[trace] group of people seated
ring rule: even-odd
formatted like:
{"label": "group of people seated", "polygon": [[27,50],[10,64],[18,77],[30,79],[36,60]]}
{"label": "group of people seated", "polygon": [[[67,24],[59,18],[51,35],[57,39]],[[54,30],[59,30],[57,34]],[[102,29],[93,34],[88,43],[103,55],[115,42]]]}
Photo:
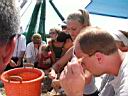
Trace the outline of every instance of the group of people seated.
{"label": "group of people seated", "polygon": [[[11,34],[17,34],[14,32],[18,31],[18,15],[14,14],[12,15],[15,17],[14,21],[9,23],[8,20],[4,21],[5,13],[7,13],[9,18],[5,18],[8,19],[12,18],[10,12],[16,12],[13,2],[7,0],[8,4],[12,4],[8,10],[13,9],[9,12],[4,12],[6,8],[2,8],[3,15],[0,14],[1,18],[0,17],[1,22],[0,31],[1,32],[0,37],[0,53],[1,51],[0,60],[1,63],[0,68],[0,72],[2,73],[4,69],[7,70],[17,67],[22,67],[24,62],[28,63],[32,63],[34,66],[43,70],[46,76],[52,80],[52,87],[56,89],[63,89],[64,93],[68,96],[128,96],[128,71],[127,73],[128,67],[128,32],[120,30],[104,30],[101,28],[92,26],[90,20],[89,15],[89,11],[80,9],[76,12],[69,14],[66,20],[66,28],[63,32],[54,28],[50,29],[50,32],[49,32],[51,39],[48,43],[43,42],[40,34],[36,33],[32,36],[31,42],[26,45],[26,39],[22,34],[18,34],[15,36]],[[105,74],[101,83],[100,91],[95,84],[95,79],[97,76],[101,76]],[[7,2],[0,1],[0,8],[5,6],[2,6]],[[1,25],[6,23],[9,25],[15,25],[10,27],[9,26]],[[3,35],[10,37],[11,35],[11,39],[7,38],[3,38]],[[9,27],[9,31],[8,32],[6,27]],[[9,49],[6,52],[5,49]],[[6,30],[2,29],[6,28]],[[13,56],[12,54],[13,51]]]}
{"label": "group of people seated", "polygon": [[[49,33],[50,39],[47,43],[44,41],[42,41],[42,38],[40,34],[38,33],[33,34],[32,38],[30,43],[26,44],[26,39],[24,35],[20,34],[17,35],[16,45],[14,50],[12,58],[10,62],[6,68],[6,70],[11,69],[17,67],[22,67],[23,65],[23,63],[30,63],[34,64],[35,67],[40,68],[44,70],[46,70],[52,66],[58,59],[62,57],[65,53],[72,45],[72,39],[70,35],[70,34],[67,33],[60,30],[56,28],[51,28]],[[66,42],[71,42],[71,44],[67,46],[65,46],[66,44]]]}
{"label": "group of people seated", "polygon": [[[70,33],[73,40],[74,41],[76,41],[75,44],[73,42],[73,46],[53,65],[53,69],[50,73],[55,75],[54,72],[59,72],[57,71],[63,68],[65,69],[62,72],[58,81],[60,84],[60,85],[64,90],[67,96],[112,96],[116,95],[119,96],[123,96],[120,94],[126,94],[128,95],[126,90],[124,89],[126,88],[127,90],[127,86],[125,87],[124,84],[121,83],[124,81],[120,82],[116,82],[116,88],[114,85],[110,84],[110,81],[114,81],[117,75],[116,73],[116,75],[110,72],[105,69],[107,65],[106,64],[105,68],[101,67],[99,68],[95,66],[96,61],[93,58],[92,61],[94,60],[94,62],[92,62],[93,66],[92,68],[89,68],[91,63],[87,65],[86,64],[90,60],[86,60],[86,58],[86,57],[90,57],[91,58],[95,53],[100,52],[107,55],[112,54],[111,51],[114,51],[113,46],[116,50],[116,48],[122,52],[127,54],[128,48],[128,32],[123,31],[119,30],[115,30],[113,29],[105,31],[104,30],[101,32],[107,32],[113,37],[107,38],[106,39],[107,41],[103,40],[106,38],[104,37],[110,37],[106,35],[101,35],[100,37],[100,33],[98,34],[98,33],[100,30],[101,29],[97,27],[95,28],[91,27],[92,25],[90,24],[89,13],[85,10],[79,10],[78,12],[72,13],[68,16],[66,21],[67,25],[67,32],[69,32]],[[102,74],[106,74],[103,79],[102,82],[100,90],[99,91],[97,87],[95,84],[95,77],[102,75]],[[106,62],[111,65],[111,64],[115,62],[113,60],[101,61],[102,59],[102,55],[97,56],[97,57],[99,64],[106,63]],[[115,70],[117,65],[116,65],[109,67],[109,70],[113,71]],[[90,33],[88,33],[86,38],[86,35],[82,39],[82,35],[86,34],[86,29],[87,27],[87,32],[89,31]],[[91,35],[91,32],[96,32],[94,34],[98,35],[99,37],[95,37],[95,35]],[[82,63],[78,64],[83,66],[79,66],[77,65],[79,62],[79,57],[81,62]],[[109,40],[110,38],[114,38],[114,41]],[[79,48],[77,52],[75,50],[77,47],[78,46]],[[88,54],[88,56],[85,56],[84,57],[84,53]],[[58,83],[54,83],[55,86],[58,86]],[[121,61],[114,60],[117,62],[115,63],[120,62],[121,64]],[[110,45],[113,43],[112,42],[116,44],[116,46],[114,45]],[[120,88],[120,91],[118,88],[120,87],[123,86],[124,88]],[[75,57],[77,56],[78,57],[74,60],[73,58]],[[97,74],[101,71],[102,72],[103,70],[103,73]],[[82,40],[78,43],[77,42],[78,40]],[[126,77],[124,75],[122,79]],[[105,78],[111,78],[106,80]],[[99,48],[99,50],[97,49],[94,48]],[[74,56],[75,53],[76,56]],[[84,60],[85,58],[85,61],[82,61]],[[109,73],[110,75],[110,76],[108,75]],[[74,61],[76,62],[71,62]],[[106,81],[108,82],[103,82]],[[125,96],[127,95],[122,95]],[[76,38],[77,36],[77,40]],[[80,42],[80,46],[79,44]],[[86,49],[87,47],[87,51]],[[107,52],[108,50],[108,54]],[[110,50],[110,54],[109,52]]]}

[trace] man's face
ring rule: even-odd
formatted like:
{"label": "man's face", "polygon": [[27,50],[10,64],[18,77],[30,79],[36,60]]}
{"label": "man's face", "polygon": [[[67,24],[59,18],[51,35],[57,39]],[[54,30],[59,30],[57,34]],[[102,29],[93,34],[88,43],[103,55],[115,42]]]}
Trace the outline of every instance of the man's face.
{"label": "man's face", "polygon": [[35,48],[39,48],[39,47],[41,44],[41,39],[37,39],[39,40],[36,40],[36,42],[33,41],[34,46]]}
{"label": "man's face", "polygon": [[[11,59],[12,55],[13,54],[16,43],[16,37],[13,37],[15,38],[11,38],[13,39],[4,46],[0,48],[0,54],[1,52],[0,61],[0,65],[1,63],[0,69],[0,73],[3,72],[7,65],[7,63],[8,65]],[[2,56],[2,60],[1,58]]]}
{"label": "man's face", "polygon": [[71,35],[71,36],[74,41],[76,37],[80,32],[80,31],[83,27],[82,23],[81,25],[77,20],[71,20],[67,22],[67,30]]}
{"label": "man's face", "polygon": [[41,43],[34,43],[34,47],[38,49],[40,47]]}
{"label": "man's face", "polygon": [[50,30],[49,34],[52,39],[56,39],[58,35],[57,32],[51,31]]}
{"label": "man's face", "polygon": [[76,42],[75,47],[74,53],[79,60],[81,57],[81,64],[84,70],[85,70],[85,69],[89,71],[95,76],[99,76],[103,74],[102,69],[101,71],[102,65],[103,64],[99,64],[99,62],[95,56],[95,53],[93,56],[89,56],[88,54],[83,53],[81,49],[80,50],[80,46],[78,42],[77,44]]}

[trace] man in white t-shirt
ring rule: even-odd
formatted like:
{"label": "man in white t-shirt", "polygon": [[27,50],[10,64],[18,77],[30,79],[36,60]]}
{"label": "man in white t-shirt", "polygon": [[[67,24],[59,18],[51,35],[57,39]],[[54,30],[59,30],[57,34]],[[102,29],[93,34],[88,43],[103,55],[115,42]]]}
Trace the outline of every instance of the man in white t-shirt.
{"label": "man in white t-shirt", "polygon": [[32,42],[28,43],[26,50],[26,57],[27,63],[33,63],[35,67],[37,67],[38,61],[39,48],[43,45],[47,44],[43,41],[42,40],[41,35],[37,33],[36,33],[34,34],[33,34],[32,38]]}
{"label": "man in white t-shirt", "polygon": [[128,52],[123,52],[118,49],[115,42],[114,38],[106,31],[96,27],[89,27],[87,28],[82,30],[81,32],[76,39],[75,43],[73,44],[75,45],[74,52],[73,52],[76,56],[73,62],[69,62],[67,66],[62,73],[60,77],[60,81],[61,85],[64,89],[67,95],[68,96],[82,96],[83,94],[84,86],[86,83],[86,79],[90,77],[85,76],[85,74],[83,70],[87,69],[90,72],[95,76],[100,76],[104,74],[109,74],[114,75],[114,80],[110,82],[113,87],[115,92],[115,96],[128,96]]}

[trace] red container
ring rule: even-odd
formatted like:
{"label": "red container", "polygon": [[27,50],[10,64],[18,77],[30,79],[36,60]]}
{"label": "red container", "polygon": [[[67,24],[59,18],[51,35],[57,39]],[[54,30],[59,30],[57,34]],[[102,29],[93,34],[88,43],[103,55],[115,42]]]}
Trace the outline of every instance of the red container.
{"label": "red container", "polygon": [[31,68],[27,67],[29,68],[18,68],[12,69],[8,71],[3,72],[1,76],[1,79],[4,84],[5,92],[6,92],[6,96],[40,96],[41,94],[41,84],[44,76],[44,72],[39,69],[35,68]]}

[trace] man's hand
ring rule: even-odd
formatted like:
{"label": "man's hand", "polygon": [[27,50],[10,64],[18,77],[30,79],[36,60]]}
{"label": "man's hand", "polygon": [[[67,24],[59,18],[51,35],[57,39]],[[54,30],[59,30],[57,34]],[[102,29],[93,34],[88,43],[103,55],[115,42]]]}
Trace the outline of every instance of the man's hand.
{"label": "man's hand", "polygon": [[62,72],[60,76],[60,83],[63,88],[64,88],[65,92],[67,95],[68,96],[83,96],[83,92],[85,84],[85,75],[83,71],[83,69],[81,65],[81,64],[78,63],[78,61],[74,62],[73,63],[69,62]]}
{"label": "man's hand", "polygon": [[56,74],[54,69],[50,69],[52,70],[50,71],[48,76],[50,77],[48,78],[55,79],[57,78],[57,74]]}
{"label": "man's hand", "polygon": [[12,60],[10,60],[10,63],[9,63],[11,67],[16,67],[18,65]]}
{"label": "man's hand", "polygon": [[52,82],[52,86],[56,91],[60,89],[61,88],[60,81],[58,79],[54,79]]}
{"label": "man's hand", "polygon": [[22,65],[21,64],[21,61],[23,60],[19,59],[18,58],[17,65],[18,66]]}

